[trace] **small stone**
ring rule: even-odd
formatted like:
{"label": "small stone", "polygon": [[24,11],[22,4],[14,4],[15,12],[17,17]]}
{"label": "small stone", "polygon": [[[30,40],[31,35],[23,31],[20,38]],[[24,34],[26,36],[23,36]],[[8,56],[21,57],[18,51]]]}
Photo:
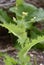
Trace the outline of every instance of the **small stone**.
{"label": "small stone", "polygon": [[43,59],[43,56],[39,57],[42,59]]}
{"label": "small stone", "polygon": [[33,54],[30,54],[31,57],[33,57]]}
{"label": "small stone", "polygon": [[10,2],[15,2],[17,0],[10,0]]}
{"label": "small stone", "polygon": [[39,65],[44,65],[42,63]]}

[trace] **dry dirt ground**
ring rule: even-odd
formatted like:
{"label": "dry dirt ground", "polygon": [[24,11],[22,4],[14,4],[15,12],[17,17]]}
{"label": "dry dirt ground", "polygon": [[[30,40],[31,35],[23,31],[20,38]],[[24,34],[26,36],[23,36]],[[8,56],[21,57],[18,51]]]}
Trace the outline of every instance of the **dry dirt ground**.
{"label": "dry dirt ground", "polygon": [[0,0],[0,8],[6,8],[6,9],[10,7],[11,6],[15,5],[15,1],[17,0]]}

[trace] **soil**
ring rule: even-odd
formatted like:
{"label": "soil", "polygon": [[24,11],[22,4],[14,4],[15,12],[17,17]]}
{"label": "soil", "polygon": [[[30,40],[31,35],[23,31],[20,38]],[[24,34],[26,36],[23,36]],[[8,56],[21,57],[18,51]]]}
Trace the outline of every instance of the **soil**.
{"label": "soil", "polygon": [[0,0],[0,8],[2,8],[6,9],[14,5],[15,5],[16,0]]}
{"label": "soil", "polygon": [[[18,54],[17,50],[13,47],[13,38],[12,34],[9,34],[7,29],[4,28],[0,26],[0,52],[5,53],[7,53],[11,56],[15,58],[17,58],[17,52]],[[32,50],[28,52],[28,56],[29,54],[31,58],[30,62],[31,60],[32,65],[44,65],[44,51],[42,51],[38,50],[40,51]],[[0,0],[0,8],[8,8],[15,5],[15,0]],[[43,7],[44,9],[44,2],[42,2],[38,0],[26,0],[26,2],[30,3],[38,7]],[[0,57],[0,65],[5,65],[3,61],[3,59],[4,58]],[[44,0],[42,0],[42,1],[43,1]]]}
{"label": "soil", "polygon": [[[29,56],[31,60],[30,61],[32,65],[44,65],[44,51],[40,51],[30,50],[28,53]],[[18,57],[17,56],[18,52],[15,48],[13,51],[8,51],[7,53],[9,56],[17,59]],[[3,61],[5,59],[2,57],[0,57],[0,65],[5,65]]]}
{"label": "soil", "polygon": [[44,8],[44,0],[25,0],[26,2],[31,4],[35,5],[35,6],[40,8],[40,7]]}

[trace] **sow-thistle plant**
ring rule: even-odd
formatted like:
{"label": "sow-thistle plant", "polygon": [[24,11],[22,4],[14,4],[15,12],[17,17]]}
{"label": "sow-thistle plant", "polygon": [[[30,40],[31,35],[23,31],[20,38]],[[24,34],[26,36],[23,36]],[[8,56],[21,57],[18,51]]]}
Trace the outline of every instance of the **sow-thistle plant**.
{"label": "sow-thistle plant", "polygon": [[26,12],[22,12],[23,16],[27,16],[29,14]]}
{"label": "sow-thistle plant", "polygon": [[[4,10],[0,9],[0,20],[3,24],[0,23],[0,25],[6,28],[10,31],[10,33],[14,34],[15,36],[18,37],[16,45],[17,47],[16,47],[16,50],[18,48],[18,45],[20,48],[18,53],[18,59],[17,58],[15,62],[16,62],[16,64],[14,64],[14,62],[13,62],[13,57],[11,62],[11,58],[9,56],[4,55],[5,56],[5,59],[4,62],[6,63],[6,65],[12,65],[13,63],[14,65],[19,64],[19,65],[30,65],[29,61],[30,61],[30,59],[29,56],[27,54],[29,50],[31,49],[33,46],[36,45],[37,43],[40,43],[40,42],[44,41],[44,32],[43,31],[39,31],[37,27],[33,25],[36,22],[40,21],[40,20],[43,20],[44,17],[44,10],[43,9],[39,9],[32,5],[30,4],[25,3],[23,0],[16,0],[16,6],[15,6],[9,9],[9,11],[10,11],[16,14],[16,18],[14,16],[12,20],[7,14]],[[4,16],[6,16],[4,17]],[[10,59],[8,60],[8,59]],[[9,62],[7,63],[7,62]],[[20,2],[19,2],[20,1]],[[42,14],[42,15],[41,15]],[[9,63],[10,63],[10,64]]]}

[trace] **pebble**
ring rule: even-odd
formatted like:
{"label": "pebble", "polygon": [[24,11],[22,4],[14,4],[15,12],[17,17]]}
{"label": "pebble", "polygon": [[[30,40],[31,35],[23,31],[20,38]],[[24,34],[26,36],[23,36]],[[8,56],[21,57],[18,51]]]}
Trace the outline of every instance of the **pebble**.
{"label": "pebble", "polygon": [[33,57],[33,54],[30,54],[31,57]]}

